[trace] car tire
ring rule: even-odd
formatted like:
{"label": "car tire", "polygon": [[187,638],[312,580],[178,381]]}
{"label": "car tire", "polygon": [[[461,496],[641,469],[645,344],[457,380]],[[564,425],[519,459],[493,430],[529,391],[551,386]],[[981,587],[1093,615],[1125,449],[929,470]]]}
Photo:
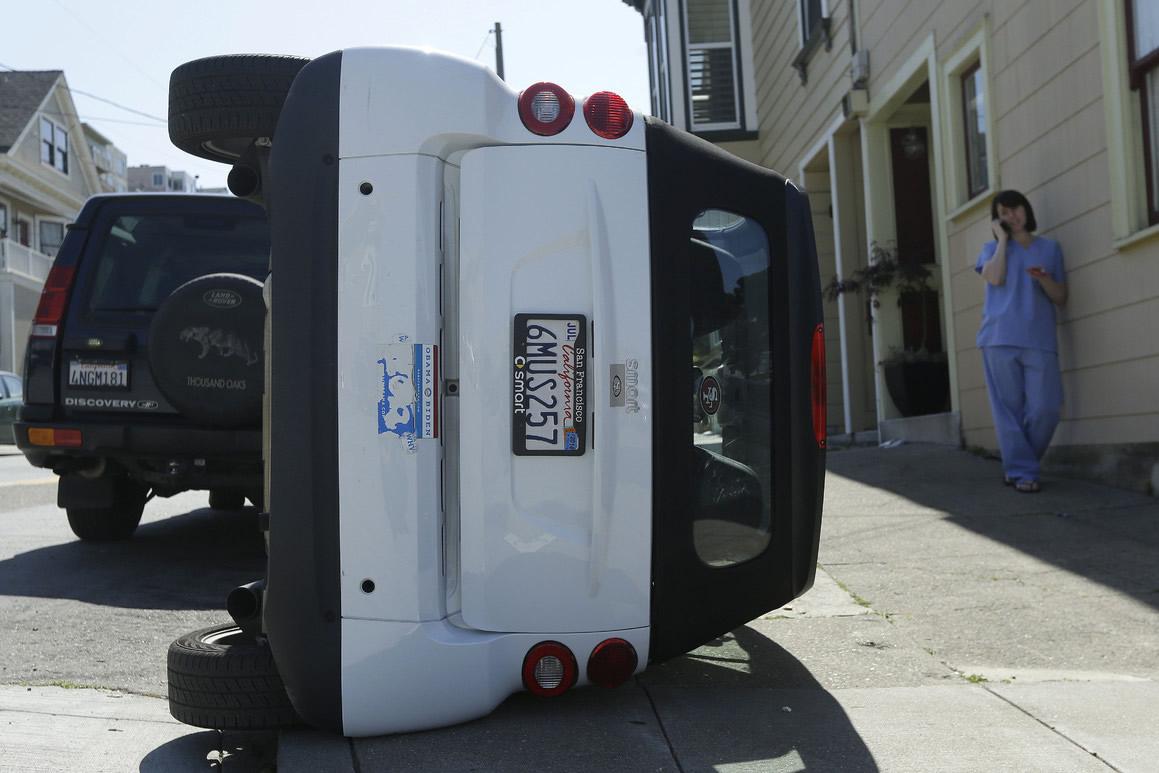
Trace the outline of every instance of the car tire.
{"label": "car tire", "polygon": [[171,141],[178,147],[194,155],[233,165],[240,157],[257,138],[273,138],[282,107],[295,77],[309,59],[290,56],[258,55],[224,55],[195,60],[176,67],[171,76],[169,91],[169,131]]}
{"label": "car tire", "polygon": [[180,637],[170,644],[167,658],[169,707],[171,715],[180,722],[199,727],[222,730],[267,730],[299,724],[299,719],[287,695],[268,644],[244,632],[236,624],[231,623],[198,630]]}
{"label": "car tire", "polygon": [[69,524],[74,534],[83,541],[109,541],[126,539],[132,535],[139,524],[148,495],[148,487],[122,475],[113,481],[113,494],[112,505],[105,507],[83,507],[69,506],[65,508]]}
{"label": "car tire", "polygon": [[209,494],[209,507],[214,510],[231,511],[242,509],[245,505],[245,496],[243,492],[230,489],[212,489]]}
{"label": "car tire", "polygon": [[261,282],[239,274],[219,273],[198,277],[178,287],[161,304],[154,316],[149,331],[148,354],[150,370],[158,388],[174,408],[193,422],[221,428],[260,427],[261,420],[264,368],[263,335],[265,311]]}

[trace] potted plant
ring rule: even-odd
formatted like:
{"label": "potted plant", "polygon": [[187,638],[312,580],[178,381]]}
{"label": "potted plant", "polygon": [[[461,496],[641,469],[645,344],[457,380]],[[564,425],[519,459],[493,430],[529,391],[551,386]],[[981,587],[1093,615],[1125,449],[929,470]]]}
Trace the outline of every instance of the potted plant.
{"label": "potted plant", "polygon": [[873,323],[872,309],[879,308],[881,295],[888,290],[895,290],[903,321],[903,342],[901,347],[890,347],[890,354],[880,362],[887,388],[894,403],[904,417],[947,411],[949,407],[949,386],[947,354],[941,348],[938,293],[929,283],[930,270],[920,262],[899,260],[895,251],[872,243],[869,264],[844,279],[834,276],[823,290],[828,301],[835,301],[846,292],[866,293],[867,298],[867,322]]}

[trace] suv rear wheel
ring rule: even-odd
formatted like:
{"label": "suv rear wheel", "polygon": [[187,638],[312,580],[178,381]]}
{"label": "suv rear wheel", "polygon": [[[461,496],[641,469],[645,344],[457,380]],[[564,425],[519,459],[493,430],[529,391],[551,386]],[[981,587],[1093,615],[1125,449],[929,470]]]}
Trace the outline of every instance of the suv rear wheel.
{"label": "suv rear wheel", "polygon": [[107,541],[125,539],[132,535],[140,521],[149,491],[148,487],[122,474],[117,474],[111,479],[112,493],[111,503],[106,506],[91,507],[65,506],[70,527],[76,536],[85,541]]}

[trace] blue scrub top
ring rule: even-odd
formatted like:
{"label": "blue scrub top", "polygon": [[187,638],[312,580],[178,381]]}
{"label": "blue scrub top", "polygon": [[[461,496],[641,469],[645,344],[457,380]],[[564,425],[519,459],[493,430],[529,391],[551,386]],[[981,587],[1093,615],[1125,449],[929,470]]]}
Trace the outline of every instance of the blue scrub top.
{"label": "blue scrub top", "polygon": [[[1055,306],[1035,279],[1025,272],[1028,267],[1039,266],[1043,267],[1057,283],[1065,283],[1065,272],[1061,248],[1057,241],[1035,236],[1030,245],[1024,248],[1011,237],[1006,244],[1007,266],[1005,284],[997,286],[986,283],[982,323],[976,341],[978,346],[1013,346],[1057,352],[1056,321]],[[991,259],[997,248],[997,241],[991,241],[985,244],[977,260],[975,270],[980,274],[985,263]]]}

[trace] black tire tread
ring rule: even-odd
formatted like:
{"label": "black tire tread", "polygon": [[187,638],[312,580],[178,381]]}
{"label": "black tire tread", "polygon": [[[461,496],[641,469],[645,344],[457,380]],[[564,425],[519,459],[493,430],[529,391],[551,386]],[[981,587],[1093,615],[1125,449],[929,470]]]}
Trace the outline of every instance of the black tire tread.
{"label": "black tire tread", "polygon": [[113,541],[127,539],[134,533],[140,523],[148,493],[147,487],[125,477],[117,480],[113,504],[109,507],[65,507],[66,514],[71,529],[76,537],[84,541],[93,542]]}
{"label": "black tire tread", "polygon": [[273,137],[283,103],[296,75],[309,60],[301,57],[274,55],[239,54],[210,57],[189,62],[176,68],[170,78],[169,101],[169,130],[171,142],[187,152],[216,161],[233,162],[206,149],[202,143],[224,139],[252,139],[260,137]]}
{"label": "black tire tread", "polygon": [[299,724],[298,716],[289,700],[268,645],[250,640],[236,641],[230,644],[208,643],[205,638],[226,629],[237,629],[234,624],[226,624],[199,630],[180,637],[171,644],[168,651],[168,695],[171,716],[186,724],[218,730],[252,730],[273,729]]}

